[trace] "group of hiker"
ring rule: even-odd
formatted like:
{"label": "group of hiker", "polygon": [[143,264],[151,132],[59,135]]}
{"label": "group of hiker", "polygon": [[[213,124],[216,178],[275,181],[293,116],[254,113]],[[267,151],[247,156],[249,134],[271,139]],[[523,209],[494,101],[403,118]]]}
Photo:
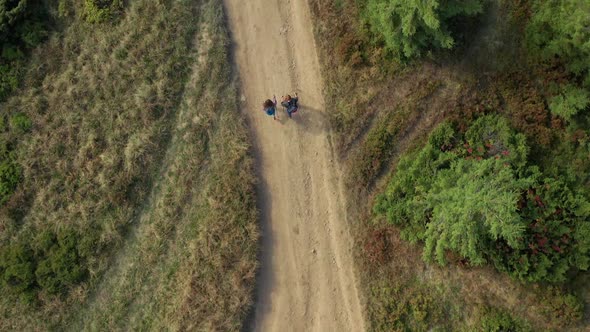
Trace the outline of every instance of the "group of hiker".
{"label": "group of hiker", "polygon": [[[299,94],[295,93],[295,98],[290,95],[283,96],[282,99],[281,106],[283,106],[286,111],[290,119],[293,113],[296,113],[298,110],[298,95]],[[274,120],[278,120],[278,117],[276,113],[276,109],[277,103],[276,96],[273,96],[273,100],[267,99],[263,104],[263,110],[267,115],[272,116]]]}

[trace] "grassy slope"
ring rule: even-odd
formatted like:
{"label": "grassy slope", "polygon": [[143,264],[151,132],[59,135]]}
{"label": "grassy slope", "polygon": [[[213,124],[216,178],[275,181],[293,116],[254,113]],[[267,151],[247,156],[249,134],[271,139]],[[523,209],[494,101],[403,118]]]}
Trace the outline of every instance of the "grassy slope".
{"label": "grassy slope", "polygon": [[[383,61],[382,50],[367,43],[360,31],[356,1],[312,1],[312,9],[318,20],[315,27],[326,85],[326,100],[328,105],[335,105],[331,118],[337,149],[347,165],[346,175],[351,201],[363,202],[348,208],[354,222],[353,227],[367,319],[371,330],[389,331],[394,330],[426,331],[433,327],[442,330],[478,330],[484,318],[505,316],[509,312],[516,320],[527,321],[534,330],[585,330],[586,323],[572,321],[560,290],[541,285],[524,285],[489,268],[465,268],[458,259],[452,258],[453,263],[446,267],[424,264],[421,258],[421,248],[401,240],[397,229],[371,215],[374,195],[383,191],[401,154],[421,146],[431,129],[445,118],[458,119],[463,124],[479,112],[504,109],[514,125],[529,135],[543,137],[550,130],[542,126],[551,120],[542,117],[538,126],[523,109],[535,109],[535,99],[527,99],[527,93],[521,97],[507,86],[511,77],[488,78],[478,73],[482,69],[481,62],[487,62],[489,72],[503,64],[490,62],[489,49],[483,46],[498,45],[488,40],[475,44],[483,50],[467,50],[468,57],[479,55],[474,64],[451,60],[444,65],[421,63],[402,68],[389,61]],[[486,89],[495,79],[506,80],[507,85]],[[501,106],[502,92],[507,99],[508,105]],[[501,49],[496,53],[513,54]],[[506,31],[490,31],[500,35]],[[513,46],[512,42],[499,45]]]}
{"label": "grassy slope", "polygon": [[60,35],[55,36],[34,55],[24,88],[6,103],[6,109],[24,112],[33,120],[34,128],[19,144],[19,161],[24,167],[24,182],[2,212],[2,241],[25,234],[30,237],[41,230],[73,227],[81,236],[94,235],[97,250],[88,263],[91,275],[89,281],[70,290],[68,296],[57,297],[40,293],[40,307],[30,307],[7,296],[0,300],[0,330],[42,329],[67,326],[71,329],[161,328],[239,330],[251,302],[258,238],[255,206],[253,169],[248,136],[238,114],[236,88],[229,61],[228,38],[221,3],[205,1],[135,1],[130,4],[123,19],[114,25],[93,26],[76,20]]}

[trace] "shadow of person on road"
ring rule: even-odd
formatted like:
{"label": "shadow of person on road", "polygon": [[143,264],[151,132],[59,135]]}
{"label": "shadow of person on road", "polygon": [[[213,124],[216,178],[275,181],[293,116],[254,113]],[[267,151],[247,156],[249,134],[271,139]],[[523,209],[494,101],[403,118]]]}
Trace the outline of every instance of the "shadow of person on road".
{"label": "shadow of person on road", "polygon": [[292,115],[292,120],[302,129],[310,133],[315,135],[323,133],[328,131],[328,120],[326,114],[321,110],[313,108],[304,104],[300,104],[298,112]]}

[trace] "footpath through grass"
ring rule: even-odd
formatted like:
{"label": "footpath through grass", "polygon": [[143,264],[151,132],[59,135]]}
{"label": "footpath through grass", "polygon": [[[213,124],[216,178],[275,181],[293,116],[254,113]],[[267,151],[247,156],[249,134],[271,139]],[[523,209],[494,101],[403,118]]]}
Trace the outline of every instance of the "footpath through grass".
{"label": "footpath through grass", "polygon": [[[248,134],[239,115],[236,81],[231,70],[228,33],[221,3],[217,1],[146,1],[132,1],[117,20],[92,25],[75,16],[62,31],[51,36],[47,43],[34,52],[24,85],[2,107],[10,112],[26,114],[32,123],[31,129],[18,138],[16,160],[22,167],[22,181],[10,199],[1,209],[0,233],[4,273],[13,273],[1,287],[5,294],[0,301],[0,330],[32,330],[61,329],[80,330],[161,329],[239,331],[252,303],[258,244],[258,233],[253,168]],[[25,268],[21,275],[5,268],[14,265]],[[81,10],[77,4],[65,1],[74,14]]]}

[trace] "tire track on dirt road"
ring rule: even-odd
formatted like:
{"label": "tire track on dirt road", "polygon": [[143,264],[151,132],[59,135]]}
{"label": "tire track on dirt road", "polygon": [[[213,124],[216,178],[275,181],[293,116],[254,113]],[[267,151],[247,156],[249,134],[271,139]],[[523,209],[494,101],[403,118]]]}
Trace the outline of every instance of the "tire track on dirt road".
{"label": "tire track on dirt road", "polygon": [[[243,91],[243,112],[252,127],[260,166],[263,234],[262,264],[258,283],[256,311],[252,328],[261,331],[364,331],[364,324],[355,277],[351,247],[352,243],[345,215],[345,205],[339,166],[334,158],[329,140],[329,126],[325,117],[319,64],[316,52],[308,3],[304,0],[224,0],[228,15],[235,45],[235,55]],[[300,112],[291,119],[278,107],[280,121],[274,121],[261,111],[261,102],[275,94],[279,96],[296,91],[300,94]]]}

